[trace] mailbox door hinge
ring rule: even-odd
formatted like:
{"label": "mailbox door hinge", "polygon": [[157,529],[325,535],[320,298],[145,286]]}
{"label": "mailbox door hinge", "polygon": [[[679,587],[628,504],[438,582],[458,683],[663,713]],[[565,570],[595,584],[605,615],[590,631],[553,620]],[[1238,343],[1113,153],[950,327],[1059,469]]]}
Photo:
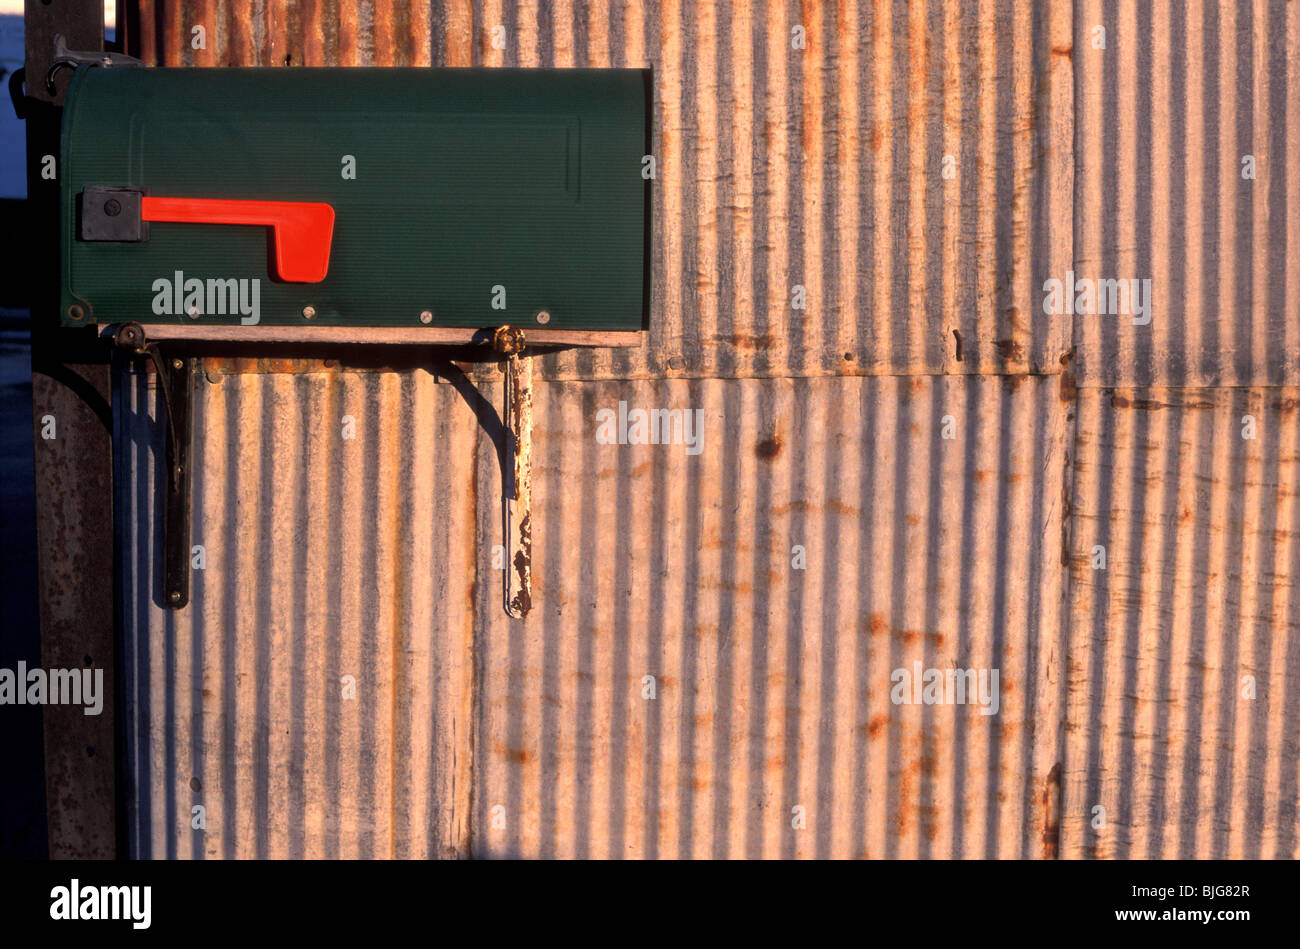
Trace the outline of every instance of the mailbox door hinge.
{"label": "mailbox door hinge", "polygon": [[156,369],[159,389],[167,418],[166,435],[163,540],[163,603],[169,609],[182,609],[189,603],[192,474],[191,463],[193,396],[199,359],[162,353],[157,342],[148,342],[143,329],[138,323],[124,323],[117,329],[113,340],[118,347],[151,359]]}

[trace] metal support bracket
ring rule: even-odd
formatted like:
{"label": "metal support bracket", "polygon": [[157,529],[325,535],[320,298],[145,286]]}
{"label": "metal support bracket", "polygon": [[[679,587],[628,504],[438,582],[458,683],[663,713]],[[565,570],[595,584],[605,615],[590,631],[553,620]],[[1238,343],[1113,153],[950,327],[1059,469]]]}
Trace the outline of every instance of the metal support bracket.
{"label": "metal support bracket", "polygon": [[523,331],[517,327],[503,326],[496,330],[493,341],[494,349],[507,357],[503,368],[506,374],[504,423],[506,443],[503,459],[503,517],[507,560],[504,592],[506,613],[515,618],[525,618],[531,608],[531,468],[532,388],[531,357],[522,355],[526,345]]}
{"label": "metal support bracket", "polygon": [[106,67],[133,67],[144,68],[148,65],[141,60],[119,53],[100,50],[90,51],[80,51],[68,50],[63,34],[56,34],[54,38],[54,54],[45,76],[46,92],[51,96],[58,94],[54,79],[58,70],[63,67],[74,69],[81,65],[92,65]]}
{"label": "metal support bracket", "polygon": [[157,371],[158,383],[167,418],[166,471],[163,532],[163,602],[168,608],[181,609],[189,603],[192,474],[191,463],[193,396],[199,360],[190,357],[164,356],[157,343],[147,341],[143,327],[136,323],[124,323],[117,329],[113,341],[120,348],[151,359]]}

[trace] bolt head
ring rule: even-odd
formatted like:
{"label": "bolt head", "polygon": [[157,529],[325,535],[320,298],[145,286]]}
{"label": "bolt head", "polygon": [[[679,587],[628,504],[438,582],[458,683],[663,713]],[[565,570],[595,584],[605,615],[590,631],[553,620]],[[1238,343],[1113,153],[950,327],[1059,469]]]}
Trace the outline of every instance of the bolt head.
{"label": "bolt head", "polygon": [[542,325],[549,323],[551,316],[548,310],[542,309],[536,315],[536,321]]}
{"label": "bolt head", "polygon": [[306,319],[310,320],[315,318],[316,314],[316,310],[313,306],[307,305],[302,310],[302,316]]}
{"label": "bolt head", "polygon": [[419,316],[420,322],[424,324],[428,324],[432,322],[433,316],[432,310],[422,310]]}

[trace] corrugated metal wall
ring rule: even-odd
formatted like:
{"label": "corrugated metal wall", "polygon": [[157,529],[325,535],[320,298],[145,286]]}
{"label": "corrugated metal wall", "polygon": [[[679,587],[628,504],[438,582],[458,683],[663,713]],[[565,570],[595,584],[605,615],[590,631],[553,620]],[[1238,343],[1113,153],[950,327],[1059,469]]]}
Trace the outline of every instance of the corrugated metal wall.
{"label": "corrugated metal wall", "polygon": [[[1103,316],[1076,320],[1080,380],[1105,385],[1293,385],[1300,382],[1300,86],[1300,11],[1294,2],[1139,2],[1135,0],[1076,0],[1076,168],[1075,268],[1082,277],[1151,277],[1157,317],[1145,328]],[[1106,28],[1106,50],[1092,49],[1097,25]],[[1253,159],[1253,179],[1243,177],[1246,157]]]}
{"label": "corrugated metal wall", "polygon": [[[277,365],[210,360],[197,402],[195,536],[209,559],[182,614],[156,608],[160,514],[152,491],[161,439],[148,375],[122,375],[118,403],[119,519],[126,565],[132,849],[157,856],[1295,856],[1300,773],[1300,566],[1297,556],[1297,406],[1300,267],[1300,9],[1296,3],[977,2],[417,4],[213,1],[139,4],[140,53],[160,65],[649,65],[656,71],[654,325],[643,349],[547,355],[535,368],[534,613],[523,623],[505,617],[494,546],[501,543],[500,378],[494,367],[365,372],[311,360]],[[1153,321],[1043,314],[1043,281],[1082,276],[1154,279]],[[1000,669],[1001,710],[892,704],[890,672],[922,667]],[[618,405],[703,410],[704,449],[598,444],[596,412]],[[208,50],[188,48],[197,24],[208,28]],[[208,808],[205,831],[190,827],[194,804]],[[793,285],[807,288],[807,310],[791,308]],[[1240,177],[1243,154],[1256,156],[1256,179]],[[807,50],[790,48],[795,25],[807,30]]]}
{"label": "corrugated metal wall", "polygon": [[[1300,773],[1300,530],[1300,391],[1295,388],[1216,388],[1080,390],[1074,510],[1073,597],[1066,676],[1069,684],[1063,827],[1066,852],[1106,857],[1292,858],[1297,854],[1296,815]],[[1107,569],[1093,570],[1090,553],[1096,544],[1106,547]],[[1247,415],[1259,421],[1256,439],[1241,437]]]}
{"label": "corrugated metal wall", "polygon": [[[1071,64],[1051,48],[1069,48],[1071,23],[1056,4],[843,2],[834,4],[493,2],[414,4],[327,2],[244,3],[214,2],[142,4],[142,55],[161,65],[268,65],[629,66],[655,70],[654,314],[649,343],[644,349],[573,352],[546,358],[547,378],[769,377],[862,374],[1051,371],[1069,344],[1069,322],[1038,320],[1042,272],[1064,272],[1069,260]],[[194,24],[210,24],[207,51],[188,48]],[[806,50],[791,49],[795,26],[806,30]],[[491,30],[504,26],[506,49],[493,49]],[[806,309],[791,308],[795,286],[806,290]],[[942,175],[944,156],[954,158],[952,179]]]}
{"label": "corrugated metal wall", "polygon": [[[160,609],[161,509],[155,492],[161,436],[152,375],[122,374],[117,398],[120,544],[127,566],[125,617],[131,799],[130,839],[134,854],[155,856],[272,857],[444,856],[466,852],[469,838],[475,576],[475,410],[456,389],[421,371],[409,373],[207,374],[196,398],[192,543],[203,548],[204,567],[193,571],[192,604],[178,613]],[[204,807],[205,829],[194,829],[194,806]]]}

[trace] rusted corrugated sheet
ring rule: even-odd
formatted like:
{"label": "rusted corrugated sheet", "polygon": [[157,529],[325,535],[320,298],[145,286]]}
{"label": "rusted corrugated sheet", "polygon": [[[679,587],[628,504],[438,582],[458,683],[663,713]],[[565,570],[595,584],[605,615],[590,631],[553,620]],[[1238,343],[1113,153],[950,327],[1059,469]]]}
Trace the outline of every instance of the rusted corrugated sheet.
{"label": "rusted corrugated sheet", "polygon": [[[1297,361],[1297,117],[1300,14],[1290,5],[976,2],[788,4],[498,3],[212,3],[141,4],[145,56],[166,64],[650,65],[656,70],[654,326],[643,350],[548,355],[534,375],[533,612],[521,623],[503,613],[500,373],[440,366],[450,385],[398,359],[353,372],[320,361],[212,362],[197,404],[196,541],[214,549],[187,611],[169,615],[149,602],[161,526],[151,485],[162,438],[142,376],[124,379],[117,423],[130,663],[134,851],[159,855],[792,856],[1296,856],[1297,771],[1297,406]],[[1043,314],[1044,280],[1152,277],[1152,324]],[[892,671],[997,667],[1001,710],[891,702]],[[596,413],[619,405],[703,411],[704,447],[601,444]],[[185,48],[190,25],[208,20],[227,32],[206,55]],[[188,828],[192,802],[218,810],[202,837]],[[1253,388],[1100,389],[1158,381]],[[794,283],[808,288],[808,310],[790,309]],[[1248,138],[1258,178],[1239,178]],[[358,677],[356,702],[338,694],[345,674]],[[344,413],[358,421],[355,442],[339,435]],[[1257,439],[1239,437],[1245,414],[1256,416]],[[807,29],[808,49],[791,49],[793,26]],[[1095,545],[1107,548],[1106,572],[1092,570]]]}
{"label": "rusted corrugated sheet", "polygon": [[[1061,482],[1067,427],[1056,380],[936,377],[857,379],[568,383],[535,387],[534,472],[534,612],[523,625],[503,616],[498,590],[479,584],[475,654],[479,663],[473,847],[475,856],[736,857],[1046,856],[1055,852],[1062,593]],[[986,716],[972,706],[892,704],[891,673],[918,661],[926,668],[999,668],[1002,708]],[[702,409],[704,441],[698,456],[677,445],[598,445],[595,418],[623,400],[630,407]],[[480,442],[478,497],[488,497],[497,479],[487,443]],[[480,505],[480,537],[496,531],[496,511]],[[793,829],[794,807],[803,807],[807,826]],[[943,439],[944,416],[952,416],[953,439]]]}
{"label": "rusted corrugated sheet", "polygon": [[[128,777],[132,855],[159,857],[250,857],[449,856],[468,850],[474,595],[478,554],[473,536],[475,405],[454,388],[416,370],[402,375],[345,373],[216,375],[201,382],[195,408],[193,543],[203,547],[206,568],[194,571],[190,607],[174,613],[159,608],[161,512],[156,492],[162,437],[150,375],[124,375],[118,393],[119,518],[123,561]],[[192,829],[192,807],[206,808],[206,829]]]}
{"label": "rusted corrugated sheet", "polygon": [[[1073,602],[1068,651],[1068,686],[1063,851],[1068,856],[1167,858],[1265,858],[1298,856],[1296,806],[1300,788],[1300,509],[1300,391],[1294,388],[1224,389],[1080,390],[1074,502]],[[1105,569],[1097,569],[1097,547],[1104,548]]]}
{"label": "rusted corrugated sheet", "polygon": [[[1284,0],[1210,0],[1198,3],[1076,0],[1076,174],[1075,269],[1081,278],[1151,279],[1153,305],[1148,326],[1112,316],[1076,316],[1077,370],[1086,385],[1206,385],[1295,384],[1300,382],[1300,5]],[[1099,28],[1104,29],[1105,50],[1095,48]]]}
{"label": "rusted corrugated sheet", "polygon": [[[657,175],[654,200],[653,318],[647,344],[641,349],[580,351],[548,357],[538,369],[546,378],[729,377],[1052,371],[1071,340],[1069,321],[1040,319],[1042,274],[1066,271],[1070,257],[1072,90],[1069,5],[953,0],[926,4],[836,3],[450,2],[446,4],[191,1],[142,5],[143,58],[162,65],[273,65],[622,66],[654,68]],[[208,49],[192,50],[192,27],[207,23]],[[806,308],[794,309],[795,287],[802,287]],[[795,48],[795,27],[803,29],[805,48]],[[493,45],[495,28],[504,28],[501,50]]]}
{"label": "rusted corrugated sheet", "polygon": [[[156,605],[161,516],[151,496],[159,434],[144,376],[125,376],[120,413],[129,604],[134,852],[159,856],[501,855],[1042,856],[1055,852],[1062,586],[1060,481],[1068,429],[1056,379],[938,378],[552,383],[534,388],[534,610],[522,624],[502,610],[500,465],[492,438],[502,387],[484,387],[487,402],[422,373],[241,374],[202,384],[197,405],[194,542],[207,550],[187,611],[167,614]],[[892,704],[892,671],[922,667],[999,669],[1000,711],[984,716],[973,706]],[[702,410],[701,452],[679,445],[613,446],[596,442],[598,411],[636,406]],[[205,833],[190,830],[193,804],[208,808]],[[357,676],[357,700],[341,699],[341,675]],[[341,440],[341,416],[354,414],[357,439]],[[806,828],[792,829],[793,807],[805,808]],[[655,676],[655,699],[644,698],[645,676]]]}

